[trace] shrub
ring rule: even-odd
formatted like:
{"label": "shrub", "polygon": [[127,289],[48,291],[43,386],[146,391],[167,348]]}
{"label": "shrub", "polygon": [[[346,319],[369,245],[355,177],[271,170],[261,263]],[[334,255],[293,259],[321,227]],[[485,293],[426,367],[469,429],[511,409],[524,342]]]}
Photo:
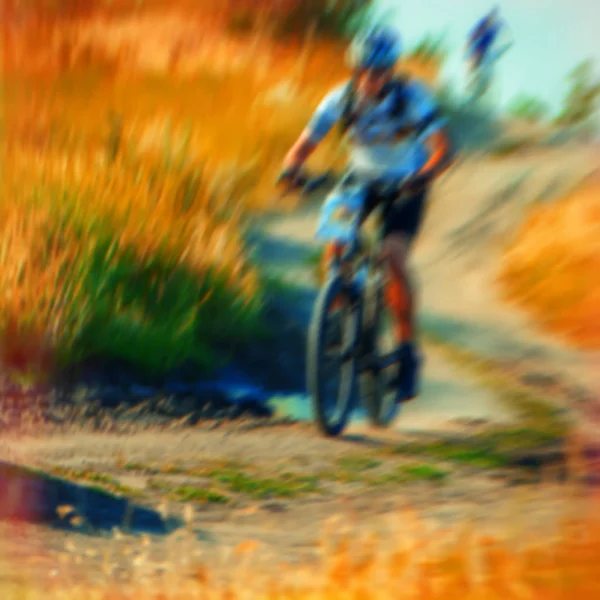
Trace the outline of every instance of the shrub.
{"label": "shrub", "polygon": [[578,346],[591,349],[600,349],[600,322],[597,317],[600,298],[596,275],[600,270],[600,253],[597,241],[600,224],[600,187],[597,182],[589,181],[582,184],[579,188],[557,203],[533,207],[527,219],[506,251],[500,277],[509,298],[530,310],[535,319],[548,330],[561,334],[565,339]]}
{"label": "shrub", "polygon": [[547,104],[534,96],[520,95],[515,98],[508,106],[508,112],[515,117],[534,123],[540,122],[549,115],[549,108]]}
{"label": "shrub", "polygon": [[40,162],[27,153],[9,155],[2,233],[3,247],[0,268],[9,294],[0,304],[0,317],[4,326],[15,320],[49,340],[61,364],[78,362],[88,357],[119,358],[147,371],[164,372],[188,360],[203,368],[213,366],[215,342],[231,342],[251,335],[260,307],[260,290],[256,273],[244,260],[244,246],[235,222],[220,219],[211,208],[205,182],[194,182],[194,171],[177,172],[174,167],[155,166],[147,159],[127,163],[125,159],[100,164],[81,161],[81,157],[60,157],[49,153]]}
{"label": "shrub", "polygon": [[563,108],[557,119],[557,124],[569,126],[584,124],[589,122],[595,114],[600,103],[600,81],[596,80],[593,71],[594,64],[591,59],[582,62],[569,74],[568,79],[570,86],[569,90],[563,104]]}
{"label": "shrub", "polygon": [[317,36],[333,38],[345,38],[354,33],[365,21],[372,5],[371,0],[286,0],[282,2],[274,0],[265,0],[259,1],[237,0],[230,9],[229,28],[238,31],[248,31],[260,22],[273,31],[275,37],[302,36],[313,28]]}

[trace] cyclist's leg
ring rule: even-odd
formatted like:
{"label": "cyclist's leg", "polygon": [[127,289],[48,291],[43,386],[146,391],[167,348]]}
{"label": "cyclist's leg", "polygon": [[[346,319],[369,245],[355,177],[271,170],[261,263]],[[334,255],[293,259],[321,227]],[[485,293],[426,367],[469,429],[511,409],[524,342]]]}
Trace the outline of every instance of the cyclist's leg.
{"label": "cyclist's leg", "polygon": [[386,256],[390,277],[389,283],[386,290],[386,298],[394,319],[394,332],[396,340],[399,345],[403,342],[412,341],[414,337],[414,312],[413,289],[408,275],[407,262],[411,240],[404,232],[392,232],[385,237],[384,244],[384,251]]}
{"label": "cyclist's leg", "polygon": [[389,269],[390,279],[386,292],[386,299],[394,320],[394,331],[401,360],[401,368],[399,376],[398,388],[399,400],[413,399],[418,393],[418,374],[420,362],[417,346],[415,322],[416,301],[408,270],[408,257],[414,239],[418,233],[423,219],[427,194],[425,189],[399,206],[393,206],[384,217],[384,249]]}

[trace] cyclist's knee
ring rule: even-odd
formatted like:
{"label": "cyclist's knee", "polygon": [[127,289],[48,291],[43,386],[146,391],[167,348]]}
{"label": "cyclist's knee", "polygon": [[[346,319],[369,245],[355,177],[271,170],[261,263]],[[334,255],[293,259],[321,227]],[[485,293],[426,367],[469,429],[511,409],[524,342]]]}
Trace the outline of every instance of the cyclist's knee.
{"label": "cyclist's knee", "polygon": [[409,243],[408,239],[402,234],[391,234],[385,237],[383,245],[384,257],[397,268],[405,269],[408,257]]}

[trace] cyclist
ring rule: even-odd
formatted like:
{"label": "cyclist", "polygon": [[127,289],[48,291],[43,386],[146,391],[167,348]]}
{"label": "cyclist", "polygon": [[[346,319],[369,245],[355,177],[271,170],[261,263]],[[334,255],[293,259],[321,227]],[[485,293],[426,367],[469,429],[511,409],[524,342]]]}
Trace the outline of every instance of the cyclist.
{"label": "cyclist", "polygon": [[493,48],[495,43],[503,30],[507,29],[506,23],[501,19],[499,7],[496,6],[484,17],[480,20],[469,34],[466,46],[467,55],[471,61],[471,67],[474,72],[480,65]]}
{"label": "cyclist", "polygon": [[[304,163],[335,124],[340,123],[342,133],[348,133],[350,141],[350,171],[366,182],[393,181],[412,175],[410,185],[392,190],[395,197],[403,194],[403,202],[393,203],[383,216],[383,246],[391,281],[386,294],[393,317],[401,367],[398,374],[397,401],[411,400],[418,395],[421,358],[415,337],[414,314],[414,297],[407,271],[407,259],[411,245],[421,225],[428,195],[428,182],[449,166],[450,145],[437,104],[424,85],[394,75],[395,66],[402,53],[401,39],[394,31],[378,25],[366,34],[357,36],[348,50],[348,59],[353,72],[352,78],[330,91],[321,102],[309,123],[285,158],[279,183],[290,183],[301,170]],[[370,185],[362,217],[363,222],[382,199],[374,185]],[[340,247],[331,244],[326,254],[329,258],[342,251]]]}

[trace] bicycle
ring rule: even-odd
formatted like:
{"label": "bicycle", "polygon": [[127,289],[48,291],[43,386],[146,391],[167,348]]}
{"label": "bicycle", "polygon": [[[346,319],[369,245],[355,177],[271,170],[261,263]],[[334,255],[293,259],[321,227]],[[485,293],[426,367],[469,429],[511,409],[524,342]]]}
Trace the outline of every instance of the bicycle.
{"label": "bicycle", "polygon": [[[369,248],[362,233],[360,201],[366,194],[366,183],[357,181],[350,172],[338,181],[321,209],[320,230],[322,240],[335,241],[343,245],[343,252],[330,263],[327,280],[321,288],[313,308],[308,336],[307,353],[307,388],[311,398],[313,417],[320,432],[326,436],[338,436],[345,430],[357,405],[362,404],[372,427],[388,427],[399,413],[400,407],[395,398],[396,376],[389,376],[389,369],[400,365],[395,350],[385,351],[384,321],[385,309],[383,296],[386,280],[380,241]],[[337,179],[330,172],[316,177],[302,173],[288,190],[295,189],[306,195]],[[327,228],[335,208],[346,208],[347,226]],[[328,358],[339,377],[339,383],[331,390],[336,374],[327,373]],[[400,190],[409,179],[397,183],[372,182],[367,185],[393,185]],[[378,206],[377,212],[399,197],[387,194],[388,201]]]}

